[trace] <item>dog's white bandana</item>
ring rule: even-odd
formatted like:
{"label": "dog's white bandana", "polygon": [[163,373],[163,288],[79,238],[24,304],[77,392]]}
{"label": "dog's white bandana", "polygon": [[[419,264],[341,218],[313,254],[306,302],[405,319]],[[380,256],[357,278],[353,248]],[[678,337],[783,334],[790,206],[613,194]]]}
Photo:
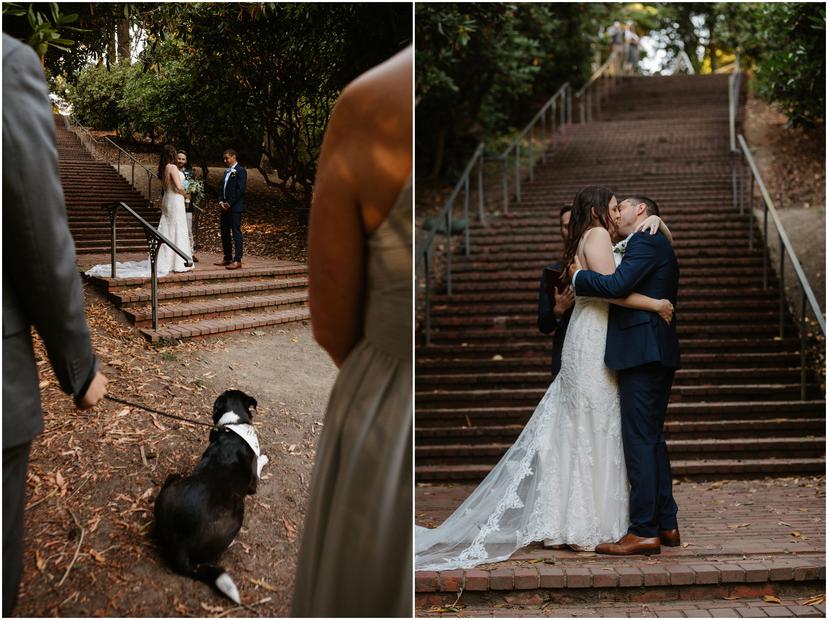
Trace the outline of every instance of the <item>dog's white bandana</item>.
{"label": "dog's white bandana", "polygon": [[239,436],[248,444],[255,454],[257,461],[257,477],[261,479],[261,472],[263,468],[269,461],[267,456],[261,454],[259,443],[253,424],[243,423],[237,414],[233,412],[226,412],[219,420],[216,426],[218,429],[222,429],[234,432]]}

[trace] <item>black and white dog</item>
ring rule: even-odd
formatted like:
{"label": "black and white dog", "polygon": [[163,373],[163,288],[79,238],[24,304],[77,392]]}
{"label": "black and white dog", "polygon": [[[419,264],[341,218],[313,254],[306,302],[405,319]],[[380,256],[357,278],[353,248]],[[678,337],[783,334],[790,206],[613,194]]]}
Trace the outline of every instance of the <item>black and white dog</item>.
{"label": "black and white dog", "polygon": [[212,417],[215,427],[210,433],[209,445],[192,474],[188,478],[176,473],[168,477],[155,502],[155,526],[162,553],[175,571],[212,585],[236,603],[241,603],[237,586],[224,569],[215,563],[233,541],[243,523],[245,495],[256,493],[259,476],[268,459],[260,451],[252,420],[257,404],[255,399],[239,390],[227,390],[215,400]]}

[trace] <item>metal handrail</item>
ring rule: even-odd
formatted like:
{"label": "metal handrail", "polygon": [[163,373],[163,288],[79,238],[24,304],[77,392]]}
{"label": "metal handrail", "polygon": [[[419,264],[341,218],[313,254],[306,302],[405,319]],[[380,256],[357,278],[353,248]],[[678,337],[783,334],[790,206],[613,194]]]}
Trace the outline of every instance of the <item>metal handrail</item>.
{"label": "metal handrail", "polygon": [[[820,308],[816,297],[779,217],[772,200],[743,135],[739,134],[737,138],[739,146],[740,177],[743,169],[742,160],[746,163],[751,175],[750,179],[749,208],[751,215],[750,219],[749,248],[753,247],[753,215],[754,182],[758,187],[763,203],[765,246],[763,252],[763,288],[768,289],[769,252],[768,225],[769,213],[777,230],[780,248],[779,265],[779,337],[784,338],[785,298],[784,276],[785,272],[785,257],[788,256],[802,291],[800,321],[801,399],[806,400],[806,311],[809,306],[824,337],[826,333],[825,316]],[[739,181],[740,193],[739,198],[740,214],[743,214],[745,205],[745,182]]]}
{"label": "metal handrail", "polygon": [[109,213],[111,228],[111,277],[116,278],[116,223],[118,210],[123,208],[143,227],[149,249],[149,256],[151,271],[151,288],[152,328],[158,330],[158,318],[157,313],[158,303],[157,294],[158,290],[157,277],[157,256],[162,244],[166,244],[175,252],[183,258],[187,267],[193,267],[192,257],[186,254],[124,202],[115,202],[102,205]]}
{"label": "metal handrail", "polygon": [[[470,175],[477,166],[478,217],[481,223],[485,223],[484,202],[483,173],[485,144],[481,142],[471,157],[453,190],[437,217],[433,219],[433,227],[416,252],[416,260],[415,269],[419,269],[420,263],[424,263],[425,297],[425,326],[426,344],[430,344],[431,310],[430,304],[431,288],[431,253],[434,240],[438,234],[445,234],[446,278],[448,295],[452,293],[452,250],[451,246],[452,228],[452,216],[454,203],[462,190],[464,197],[464,243],[466,256],[470,255],[469,201],[470,197]],[[442,225],[446,227],[441,230]]]}
{"label": "metal handrail", "polygon": [[[499,156],[486,158],[495,161],[501,161],[503,165],[501,177],[502,195],[504,212],[509,213],[509,155],[514,152],[514,178],[515,198],[517,202],[521,202],[521,186],[522,175],[521,146],[528,134],[528,170],[530,182],[534,180],[534,167],[536,160],[534,154],[535,130],[539,122],[541,126],[541,137],[540,158],[545,164],[546,160],[546,153],[550,145],[554,148],[556,131],[563,131],[566,125],[572,123],[572,90],[570,85],[567,81],[543,105],[535,115],[504,150]],[[549,122],[547,133],[547,118]]]}
{"label": "metal handrail", "polygon": [[[617,78],[619,73],[620,55],[617,50],[611,53],[609,57],[592,75],[590,79],[579,91],[575,93],[575,98],[579,100],[580,116],[580,123],[592,122],[593,94],[593,86],[598,82],[597,93],[595,100],[598,115],[601,111],[601,97],[609,94],[610,90],[614,88],[617,82]],[[603,96],[601,92],[601,82],[597,80],[602,80],[605,85]],[[613,69],[607,81],[607,73],[611,66]]]}

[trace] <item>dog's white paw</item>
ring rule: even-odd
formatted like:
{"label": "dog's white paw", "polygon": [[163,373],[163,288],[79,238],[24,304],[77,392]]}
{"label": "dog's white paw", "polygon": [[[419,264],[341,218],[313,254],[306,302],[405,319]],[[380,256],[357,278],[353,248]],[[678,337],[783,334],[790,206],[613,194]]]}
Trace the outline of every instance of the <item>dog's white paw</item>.
{"label": "dog's white paw", "polygon": [[257,477],[261,479],[261,475],[263,467],[269,462],[269,459],[266,455],[262,454],[258,457],[257,464]]}

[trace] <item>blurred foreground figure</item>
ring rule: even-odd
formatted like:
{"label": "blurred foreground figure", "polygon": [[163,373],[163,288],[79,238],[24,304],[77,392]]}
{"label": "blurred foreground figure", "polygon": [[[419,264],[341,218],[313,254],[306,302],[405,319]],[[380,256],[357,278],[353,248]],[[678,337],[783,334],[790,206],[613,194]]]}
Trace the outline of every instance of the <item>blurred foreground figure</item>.
{"label": "blurred foreground figure", "polygon": [[32,325],[43,340],[54,372],[63,391],[73,395],[80,410],[92,407],[106,394],[106,378],[98,370],[84,313],[84,299],[75,261],[75,248],[68,226],[62,188],[59,178],[54,123],[46,83],[39,61],[33,49],[3,34],[3,286],[3,392],[2,405],[3,427],[3,616],[9,616],[15,608],[22,567],[24,505],[29,455],[32,439],[44,429],[39,384],[31,336]]}
{"label": "blurred foreground figure", "polygon": [[292,616],[410,617],[412,613],[412,274],[412,51],[410,47],[356,79],[342,92],[327,129],[318,168],[310,221],[310,305],[314,335],[340,369],[329,403],[317,452],[296,577]]}

